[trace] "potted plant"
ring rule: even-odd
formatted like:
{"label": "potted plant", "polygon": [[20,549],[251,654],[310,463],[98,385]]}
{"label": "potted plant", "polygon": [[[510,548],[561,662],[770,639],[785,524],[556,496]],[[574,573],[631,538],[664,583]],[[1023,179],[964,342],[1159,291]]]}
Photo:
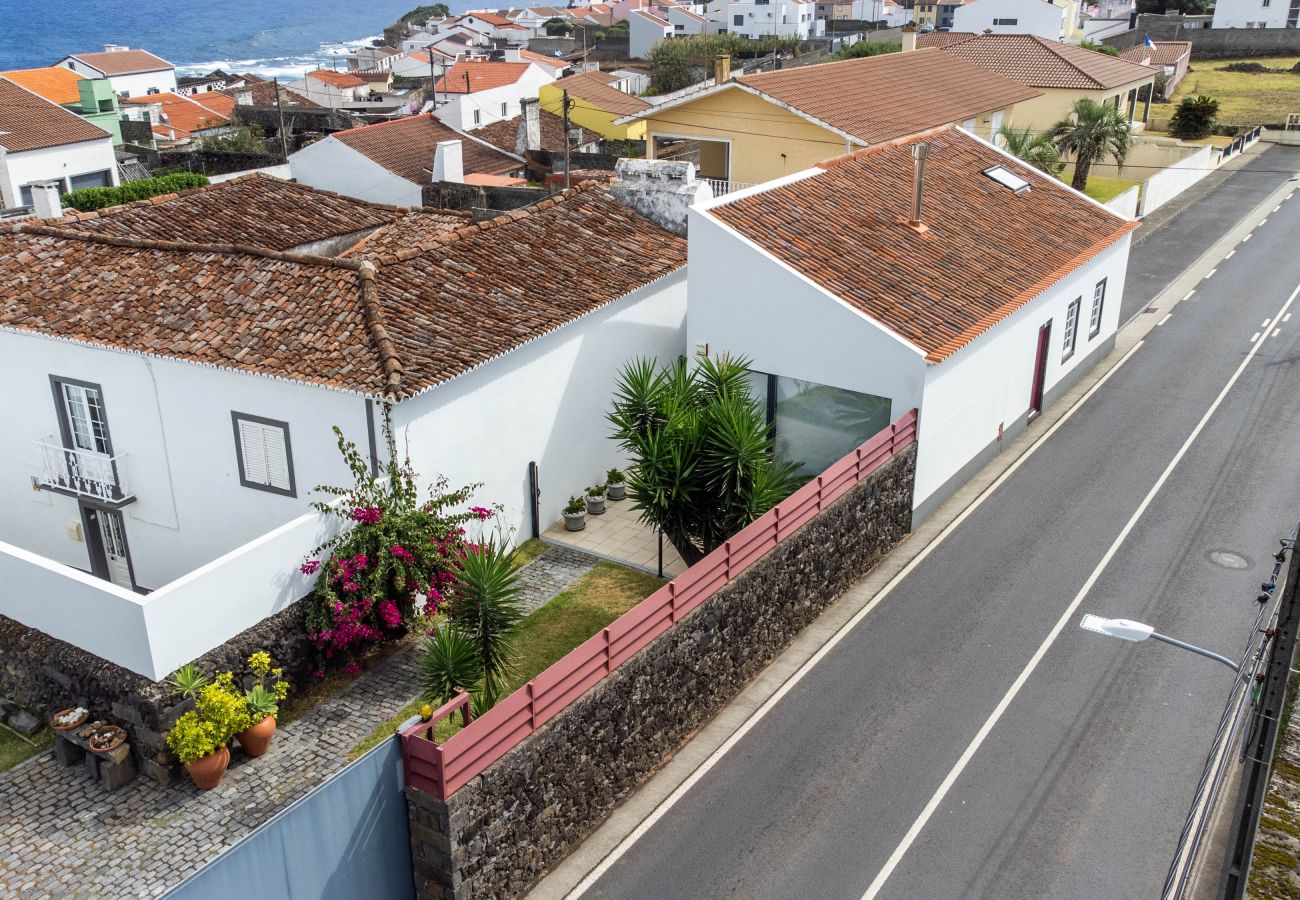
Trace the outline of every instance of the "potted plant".
{"label": "potted plant", "polygon": [[51,717],[51,728],[56,731],[69,731],[85,722],[89,714],[88,710],[79,706],[72,708],[60,710]]}
{"label": "potted plant", "polygon": [[259,651],[248,657],[248,664],[254,680],[253,686],[245,695],[250,725],[237,733],[236,737],[241,746],[250,757],[258,757],[267,752],[277,727],[278,703],[286,697],[289,689],[288,683],[281,678],[282,669],[271,665],[271,657],[264,651]]}
{"label": "potted plant", "polygon": [[234,735],[249,726],[249,716],[246,698],[234,687],[232,673],[225,672],[197,691],[194,709],[181,715],[166,736],[168,748],[186,768],[195,784],[199,789],[211,789],[219,784],[229,763],[228,743]]}
{"label": "potted plant", "polygon": [[563,511],[565,527],[566,531],[582,531],[585,527],[585,519],[586,505],[582,499],[571,496]]}
{"label": "potted plant", "polygon": [[605,502],[606,496],[604,484],[599,484],[586,489],[586,508],[588,513],[592,515],[602,515],[605,511]]}
{"label": "potted plant", "polygon": [[606,474],[607,499],[615,501],[622,500],[626,497],[626,484],[625,477],[622,471],[616,468],[611,468]]}

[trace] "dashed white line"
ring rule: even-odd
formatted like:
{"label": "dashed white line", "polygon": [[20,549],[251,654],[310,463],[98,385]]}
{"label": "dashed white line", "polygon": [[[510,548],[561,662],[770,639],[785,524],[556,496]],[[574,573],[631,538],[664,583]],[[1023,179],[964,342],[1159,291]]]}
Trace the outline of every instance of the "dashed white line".
{"label": "dashed white line", "polygon": [[1254,344],[1259,338],[1261,333],[1256,331],[1250,339],[1250,343]]}
{"label": "dashed white line", "polygon": [[1266,329],[1269,325],[1272,320],[1271,319],[1267,319],[1262,322],[1260,327]]}
{"label": "dashed white line", "polygon": [[1236,250],[1235,249],[1230,251],[1229,251],[1224,258],[1225,260],[1230,258],[1235,254]]}
{"label": "dashed white line", "polygon": [[1275,328],[1271,336],[1275,338],[1279,336],[1280,332],[1280,328]]}
{"label": "dashed white line", "polygon": [[1289,321],[1291,317],[1292,314],[1288,312],[1287,314],[1283,316],[1282,321],[1284,323]]}
{"label": "dashed white line", "polygon": [[1279,202],[1279,205],[1275,206],[1271,212],[1274,213],[1278,212],[1281,208],[1281,204]]}
{"label": "dashed white line", "polygon": [[1217,266],[1205,275],[1203,280],[1207,280],[1213,276],[1217,271]]}
{"label": "dashed white line", "polygon": [[1182,301],[1186,301],[1190,299],[1196,292],[1196,290],[1192,288],[1182,299]]}
{"label": "dashed white line", "polygon": [[[947,794],[1057,639],[1073,618],[1081,604],[1126,540],[1139,520],[1203,430],[1262,345],[1255,346],[1242,361],[1150,489],[1128,521],[1046,637],[1036,650],[944,779],[864,894],[862,900],[872,900],[877,896]],[[1274,318],[1286,312],[1300,293],[1298,285]]]}
{"label": "dashed white line", "polygon": [[1267,216],[1266,218],[1265,218],[1259,222],[1257,227],[1267,224],[1268,220]]}
{"label": "dashed white line", "polygon": [[1250,233],[1243,237],[1241,242],[1243,243],[1249,240],[1253,236],[1253,232]]}
{"label": "dashed white line", "polygon": [[1168,313],[1157,323],[1157,327],[1158,327],[1164,324],[1172,317],[1172,313]]}

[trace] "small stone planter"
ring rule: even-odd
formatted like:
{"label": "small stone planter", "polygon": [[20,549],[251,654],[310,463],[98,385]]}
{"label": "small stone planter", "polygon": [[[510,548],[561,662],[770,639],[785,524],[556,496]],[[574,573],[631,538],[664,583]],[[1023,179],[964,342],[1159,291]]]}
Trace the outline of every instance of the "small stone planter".
{"label": "small stone planter", "polygon": [[613,501],[620,501],[626,498],[626,483],[619,483],[617,484],[611,483],[607,485],[607,499]]}
{"label": "small stone planter", "polygon": [[588,495],[585,498],[587,513],[594,516],[604,514],[606,498],[605,493],[595,497]]}
{"label": "small stone planter", "polygon": [[568,531],[580,531],[585,529],[585,523],[586,513],[582,512],[576,513],[570,513],[567,512],[563,513],[565,529]]}

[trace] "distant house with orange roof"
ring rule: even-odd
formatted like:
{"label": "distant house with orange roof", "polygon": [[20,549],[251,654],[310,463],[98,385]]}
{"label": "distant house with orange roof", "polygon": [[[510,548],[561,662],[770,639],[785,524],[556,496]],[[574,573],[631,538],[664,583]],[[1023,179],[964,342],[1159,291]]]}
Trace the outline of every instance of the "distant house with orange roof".
{"label": "distant house with orange roof", "polygon": [[133,49],[118,44],[107,44],[103,51],[70,55],[60,60],[57,64],[90,79],[107,78],[120,98],[176,91],[177,83],[174,65],[145,50]]}
{"label": "distant house with orange roof", "polygon": [[63,106],[80,106],[81,97],[78,85],[84,78],[66,67],[53,66],[49,67],[14,70],[0,72],[0,76],[24,88],[53,103]]}
{"label": "distant house with orange roof", "polygon": [[318,69],[306,74],[304,78],[290,82],[285,86],[321,106],[334,109],[342,108],[370,92],[367,82],[352,73],[323,69]]}
{"label": "distant house with orange roof", "polygon": [[558,73],[554,68],[531,61],[516,62],[461,60],[453,65],[438,81],[435,89],[439,105],[436,111],[437,117],[461,132],[501,120],[514,118],[522,112],[520,102],[524,98],[537,97],[542,86],[555,81]]}
{"label": "distant house with orange roof", "polygon": [[211,93],[188,97],[169,92],[124,99],[121,104],[124,113],[129,120],[150,122],[154,134],[159,141],[176,144],[182,144],[223,133],[233,125],[234,98],[220,93]]}

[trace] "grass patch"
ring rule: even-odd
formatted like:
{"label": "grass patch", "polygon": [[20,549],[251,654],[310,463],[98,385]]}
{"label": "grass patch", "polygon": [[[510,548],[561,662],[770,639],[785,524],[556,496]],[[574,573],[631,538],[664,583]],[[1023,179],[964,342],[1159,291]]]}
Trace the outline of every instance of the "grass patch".
{"label": "grass patch", "polygon": [[53,741],[53,734],[48,728],[44,728],[35,735],[29,738],[14,731],[0,724],[0,772],[6,771],[31,758],[49,750]]}
{"label": "grass patch", "polygon": [[[602,561],[573,585],[524,619],[518,631],[516,669],[509,686],[511,691],[520,687],[663,585],[663,581],[651,575]],[[401,723],[417,713],[423,701],[417,698],[381,725],[349,751],[349,759],[355,759],[390,736]],[[439,723],[434,733],[440,744],[460,730],[460,718],[454,716]]]}
{"label": "grass patch", "polygon": [[[1090,175],[1084,193],[1091,198],[1099,202],[1105,203],[1126,191],[1137,183],[1129,180]],[[1063,182],[1069,184],[1073,176],[1073,171],[1068,169],[1057,177]]]}
{"label": "grass patch", "polygon": [[1287,113],[1300,112],[1300,74],[1284,73],[1254,74],[1222,71],[1224,67],[1235,62],[1257,62],[1272,69],[1289,69],[1300,61],[1300,55],[1233,60],[1196,61],[1180,83],[1172,99],[1172,106],[1161,106],[1171,114],[1183,97],[1207,95],[1219,101],[1218,121],[1223,124],[1250,126],[1263,123],[1285,122]]}
{"label": "grass patch", "polygon": [[549,545],[538,539],[531,539],[517,546],[514,552],[517,563],[520,567],[529,563],[544,553]]}

